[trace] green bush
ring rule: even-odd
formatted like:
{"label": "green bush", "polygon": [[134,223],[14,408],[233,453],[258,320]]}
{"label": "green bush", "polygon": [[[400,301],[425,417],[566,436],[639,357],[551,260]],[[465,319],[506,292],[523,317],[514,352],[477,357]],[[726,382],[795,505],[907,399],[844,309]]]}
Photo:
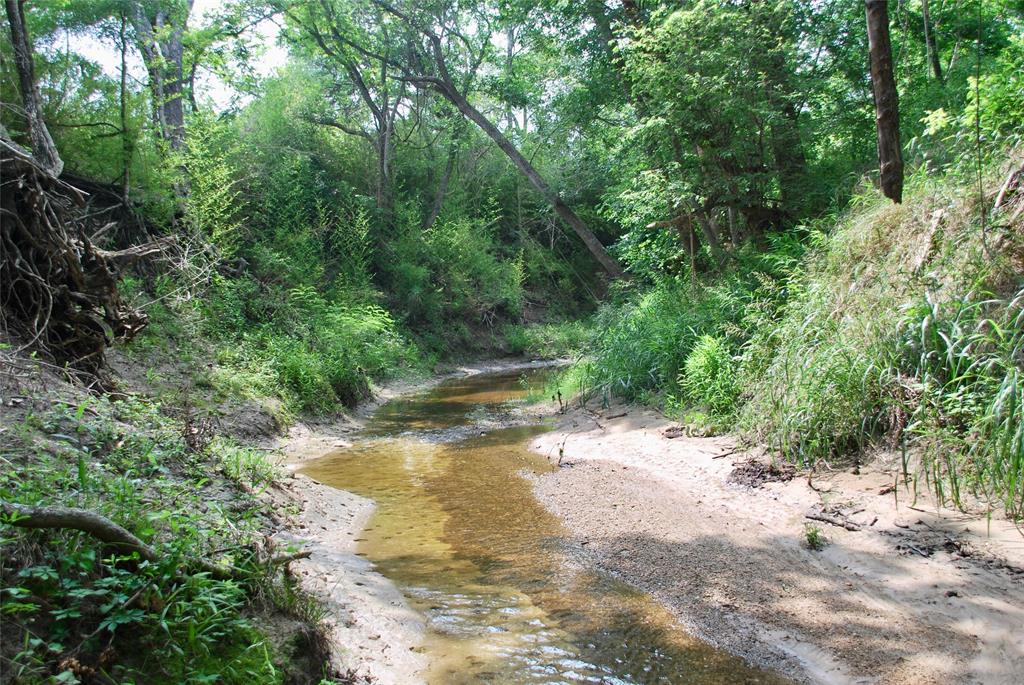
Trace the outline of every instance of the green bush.
{"label": "green bush", "polygon": [[720,338],[710,335],[704,335],[699,338],[684,362],[684,370],[679,379],[679,383],[687,400],[696,404],[708,408],[714,415],[727,416],[734,410],[737,397],[736,365],[727,342]]}
{"label": "green bush", "polygon": [[610,394],[633,400],[661,391],[685,400],[686,360],[702,336],[712,336],[736,350],[756,331],[770,327],[786,297],[787,287],[804,246],[795,236],[781,236],[773,240],[771,252],[759,253],[749,248],[738,252],[729,270],[710,282],[702,282],[686,276],[658,279],[653,287],[634,293],[626,293],[619,302],[602,306],[594,318],[593,371],[591,377],[595,392]]}

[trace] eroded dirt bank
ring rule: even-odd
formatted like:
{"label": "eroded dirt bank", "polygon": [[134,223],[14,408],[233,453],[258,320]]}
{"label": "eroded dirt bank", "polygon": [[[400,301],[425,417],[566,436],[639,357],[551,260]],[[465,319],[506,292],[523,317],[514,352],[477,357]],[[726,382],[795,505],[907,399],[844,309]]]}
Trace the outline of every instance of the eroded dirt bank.
{"label": "eroded dirt bank", "polygon": [[372,564],[355,553],[357,540],[374,508],[372,501],[354,494],[322,485],[302,475],[293,475],[275,485],[273,497],[294,515],[291,530],[278,536],[281,541],[311,552],[311,557],[291,563],[302,588],[314,595],[322,604],[330,647],[332,666],[339,672],[368,682],[416,684],[422,681],[418,674],[426,667],[424,659],[416,650],[422,642],[424,627],[421,617],[408,606],[396,586],[372,568]]}
{"label": "eroded dirt bank", "polygon": [[[1010,524],[939,510],[901,487],[892,492],[893,476],[880,466],[816,475],[809,486],[806,475],[752,487],[761,478],[756,467],[737,483],[730,478],[745,457],[729,438],[664,437],[671,423],[652,411],[617,407],[597,413],[577,410],[561,418],[557,429],[532,440],[532,448],[563,464],[560,470],[534,478],[540,500],[562,518],[575,536],[576,554],[659,598],[698,637],[806,683],[1020,683],[1024,668],[1024,537]],[[806,547],[805,525],[817,525],[830,543],[819,552]],[[838,525],[805,518],[808,514],[833,519]]]}

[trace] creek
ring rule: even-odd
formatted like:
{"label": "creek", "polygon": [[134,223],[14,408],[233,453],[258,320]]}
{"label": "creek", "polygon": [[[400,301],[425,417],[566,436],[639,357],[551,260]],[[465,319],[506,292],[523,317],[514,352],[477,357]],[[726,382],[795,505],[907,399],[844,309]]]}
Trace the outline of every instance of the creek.
{"label": "creek", "polygon": [[570,532],[535,498],[530,480],[559,467],[529,449],[531,438],[551,428],[542,418],[526,419],[521,404],[531,388],[542,388],[546,369],[474,375],[449,381],[431,390],[386,403],[375,414],[352,447],[329,454],[309,464],[302,472],[318,481],[373,499],[377,506],[356,548],[401,589],[410,605],[424,616],[428,629],[422,647],[430,664],[426,682],[441,684],[492,682],[523,684],[542,683],[716,683],[779,682],[777,678],[688,635],[654,599],[589,566]]}

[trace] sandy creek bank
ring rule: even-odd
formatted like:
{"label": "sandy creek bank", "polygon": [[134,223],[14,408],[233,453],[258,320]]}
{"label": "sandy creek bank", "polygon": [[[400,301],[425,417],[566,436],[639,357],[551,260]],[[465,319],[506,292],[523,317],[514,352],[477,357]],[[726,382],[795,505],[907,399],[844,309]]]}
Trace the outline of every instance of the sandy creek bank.
{"label": "sandy creek bank", "polygon": [[[668,421],[653,411],[616,407],[599,412],[577,410],[557,417],[556,430],[530,438],[531,448],[562,467],[529,476],[539,501],[562,521],[571,534],[570,553],[580,564],[605,570],[658,599],[690,633],[799,682],[876,683],[1019,682],[1024,669],[1024,576],[1013,569],[1024,566],[1024,538],[1006,522],[986,522],[930,507],[923,497],[913,506],[906,491],[878,495],[894,481],[882,468],[815,475],[812,488],[804,477],[754,487],[729,480],[736,464],[746,460],[727,438],[664,437]],[[423,616],[411,608],[396,586],[357,553],[357,543],[374,507],[371,500],[297,476],[285,480],[277,495],[297,513],[296,541],[314,554],[293,566],[305,586],[325,599],[337,665],[386,683],[421,683],[429,667],[421,649],[427,632]],[[361,426],[360,418],[343,425],[296,427],[282,446],[293,465],[351,445],[346,435]],[[854,530],[816,521],[830,543],[822,552],[809,551],[803,541],[807,513],[822,514]],[[507,369],[509,365],[487,365],[459,370],[468,374]]]}
{"label": "sandy creek bank", "polygon": [[[810,486],[806,474],[753,488],[730,477],[737,465],[747,460],[731,438],[664,437],[670,422],[654,411],[616,406],[600,412],[576,411],[562,417],[556,430],[534,439],[531,447],[556,459],[562,449],[562,469],[534,480],[536,494],[576,535],[578,555],[657,597],[696,636],[799,681],[829,683],[1023,683],[1024,670],[1024,536],[1008,522],[973,517],[942,509],[900,487],[891,492],[897,468],[881,457],[855,475],[848,470],[815,474]],[[830,543],[820,552],[806,548],[805,525],[817,525]],[[807,513],[824,514],[855,530],[806,518]]]}

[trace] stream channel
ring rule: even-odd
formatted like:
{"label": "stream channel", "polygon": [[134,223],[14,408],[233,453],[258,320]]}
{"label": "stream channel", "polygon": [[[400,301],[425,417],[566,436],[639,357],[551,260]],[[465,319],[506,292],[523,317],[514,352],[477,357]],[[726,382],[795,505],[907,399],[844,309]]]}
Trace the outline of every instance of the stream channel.
{"label": "stream channel", "polygon": [[784,682],[688,635],[666,610],[648,596],[589,566],[579,552],[581,543],[534,496],[530,479],[557,468],[552,461],[529,450],[530,439],[552,427],[536,416],[527,424],[513,406],[523,401],[530,387],[541,388],[548,369],[517,370],[452,379],[428,391],[390,401],[377,411],[351,448],[325,455],[302,470],[305,474],[327,485],[351,491],[376,501],[377,507],[356,548],[402,590],[411,606],[426,618],[427,632],[422,647],[431,666],[424,679],[430,684],[469,683],[769,683]]}

